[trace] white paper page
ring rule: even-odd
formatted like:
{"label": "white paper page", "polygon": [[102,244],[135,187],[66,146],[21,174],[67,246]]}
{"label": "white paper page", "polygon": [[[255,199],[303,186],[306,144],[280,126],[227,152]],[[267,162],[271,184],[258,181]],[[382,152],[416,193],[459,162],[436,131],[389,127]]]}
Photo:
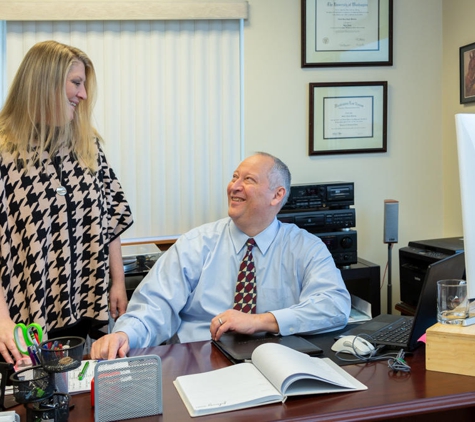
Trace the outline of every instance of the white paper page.
{"label": "white paper page", "polygon": [[355,295],[351,295],[351,310],[349,319],[348,323],[354,323],[352,322],[371,320],[372,318],[371,304]]}
{"label": "white paper page", "polygon": [[[309,380],[305,379],[297,380],[286,387],[286,396],[297,396],[309,394],[320,394],[342,392],[346,392],[364,390],[369,389],[365,385],[361,383],[353,377],[342,368],[328,358],[323,358],[322,360],[330,366],[351,384],[353,385],[353,388],[340,387],[323,381],[318,381],[314,379]],[[320,358],[311,358],[315,360]]]}
{"label": "white paper page", "polygon": [[78,368],[75,369],[68,372],[68,385],[69,393],[72,394],[84,392],[89,392],[91,388],[91,382],[94,377],[94,372],[97,361],[95,360],[89,360],[89,365],[83,380],[79,380],[79,375],[84,366],[87,361],[83,360]]}
{"label": "white paper page", "polygon": [[252,361],[256,367],[260,370],[279,391],[284,392],[291,381],[296,379],[313,377],[318,380],[325,381],[332,384],[350,389],[355,389],[354,384],[329,365],[323,360],[318,358],[313,358],[305,354],[275,343],[269,343],[258,346],[254,351],[252,355]]}
{"label": "white paper page", "polygon": [[255,404],[260,402],[277,401],[282,399],[281,395],[251,363],[242,363],[228,367],[204,373],[182,376],[178,377],[176,381],[180,386],[193,409],[204,412],[217,408],[224,412],[228,409],[239,408],[241,403]]}
{"label": "white paper page", "polygon": [[20,416],[14,411],[0,411],[0,422],[20,422]]}

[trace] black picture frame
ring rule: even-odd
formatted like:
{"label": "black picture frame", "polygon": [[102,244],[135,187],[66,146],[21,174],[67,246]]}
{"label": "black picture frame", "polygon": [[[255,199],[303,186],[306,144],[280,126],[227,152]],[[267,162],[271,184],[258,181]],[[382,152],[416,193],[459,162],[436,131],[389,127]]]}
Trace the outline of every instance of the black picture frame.
{"label": "black picture frame", "polygon": [[467,45],[460,47],[459,59],[460,63],[460,103],[463,104],[475,102],[475,42]]}
{"label": "black picture frame", "polygon": [[392,66],[393,62],[393,0],[366,0],[362,2],[336,2],[325,0],[301,0],[301,67],[374,66]]}
{"label": "black picture frame", "polygon": [[372,82],[309,83],[309,155],[349,154],[362,153],[378,153],[387,151],[387,98],[388,86],[387,81],[376,81]]}

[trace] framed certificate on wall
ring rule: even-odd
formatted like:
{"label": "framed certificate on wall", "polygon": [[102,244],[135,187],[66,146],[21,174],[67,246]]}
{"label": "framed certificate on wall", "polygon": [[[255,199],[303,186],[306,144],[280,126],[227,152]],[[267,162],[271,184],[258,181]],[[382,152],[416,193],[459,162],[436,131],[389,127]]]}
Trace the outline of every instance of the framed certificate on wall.
{"label": "framed certificate on wall", "polygon": [[392,61],[393,0],[360,0],[356,1],[342,0],[301,0],[301,48],[302,68],[306,67],[355,66],[392,66]]}
{"label": "framed certificate on wall", "polygon": [[339,154],[387,152],[387,81],[380,82],[353,82],[331,83],[310,83],[309,126],[309,155]]}

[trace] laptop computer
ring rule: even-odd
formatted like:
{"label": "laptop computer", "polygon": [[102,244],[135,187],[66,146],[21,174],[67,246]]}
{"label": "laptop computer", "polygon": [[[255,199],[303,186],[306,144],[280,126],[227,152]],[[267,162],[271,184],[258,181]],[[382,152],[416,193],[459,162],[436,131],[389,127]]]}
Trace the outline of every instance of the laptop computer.
{"label": "laptop computer", "polygon": [[238,363],[251,359],[251,355],[255,348],[264,343],[278,343],[296,350],[313,356],[323,353],[322,349],[305,339],[296,335],[284,336],[278,336],[266,333],[261,333],[250,335],[229,332],[222,335],[220,339],[212,342],[224,355],[234,363]]}
{"label": "laptop computer", "polygon": [[463,278],[465,270],[464,252],[461,252],[430,264],[427,269],[424,280],[416,311],[414,316],[389,315],[387,314],[379,315],[371,320],[342,333],[337,337],[340,338],[347,335],[363,335],[374,344],[388,346],[391,348],[400,348],[411,351],[420,345],[419,339],[426,331],[431,326],[437,322],[437,281],[442,279],[457,278]]}

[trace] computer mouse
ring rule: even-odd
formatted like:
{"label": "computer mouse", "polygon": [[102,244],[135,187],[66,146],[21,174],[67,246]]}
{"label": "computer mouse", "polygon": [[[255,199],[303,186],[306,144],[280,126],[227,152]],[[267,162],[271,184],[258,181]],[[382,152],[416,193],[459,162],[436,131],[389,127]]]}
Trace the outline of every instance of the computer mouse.
{"label": "computer mouse", "polygon": [[352,335],[347,335],[349,336],[344,336],[336,341],[330,349],[336,352],[346,353],[355,355],[355,352],[360,355],[365,356],[371,354],[375,349],[373,345],[368,341],[363,338]]}

